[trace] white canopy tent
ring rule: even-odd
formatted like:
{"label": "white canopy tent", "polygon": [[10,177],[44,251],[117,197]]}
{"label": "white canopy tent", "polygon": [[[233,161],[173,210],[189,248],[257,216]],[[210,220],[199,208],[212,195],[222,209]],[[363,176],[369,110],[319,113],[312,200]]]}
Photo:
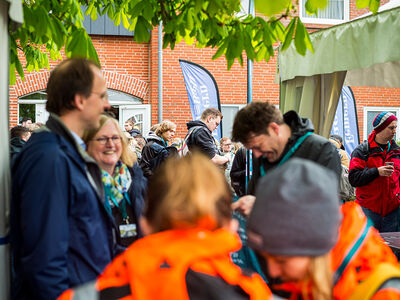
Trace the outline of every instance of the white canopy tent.
{"label": "white canopy tent", "polygon": [[316,132],[324,136],[329,136],[342,86],[400,87],[400,20],[400,6],[385,11],[310,34],[311,39],[316,53],[307,52],[304,57],[296,52],[294,45],[290,46],[286,51],[280,52],[279,62],[280,66],[281,91],[280,96],[280,107],[283,112],[294,109],[303,117],[311,118],[314,124]]}
{"label": "white canopy tent", "polygon": [[22,4],[20,0],[0,0],[0,54],[0,110],[0,140],[4,141],[0,144],[0,236],[0,299],[10,299],[9,290],[10,292],[10,270],[9,247],[8,237],[9,231],[9,210],[10,188],[9,148],[9,135],[8,131],[9,123],[8,109],[9,105],[9,50],[9,41],[8,30],[9,22],[16,24],[22,24],[23,20],[22,8]]}

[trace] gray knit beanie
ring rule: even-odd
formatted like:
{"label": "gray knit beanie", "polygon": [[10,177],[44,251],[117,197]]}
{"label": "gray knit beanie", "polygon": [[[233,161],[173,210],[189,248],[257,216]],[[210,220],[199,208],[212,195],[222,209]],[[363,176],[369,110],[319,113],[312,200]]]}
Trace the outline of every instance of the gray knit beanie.
{"label": "gray knit beanie", "polygon": [[338,184],[337,176],[330,170],[309,160],[293,158],[284,164],[270,171],[259,181],[256,191],[256,200],[247,224],[248,242],[251,247],[273,255],[296,256],[320,256],[330,251],[336,243],[341,216],[339,209]]}

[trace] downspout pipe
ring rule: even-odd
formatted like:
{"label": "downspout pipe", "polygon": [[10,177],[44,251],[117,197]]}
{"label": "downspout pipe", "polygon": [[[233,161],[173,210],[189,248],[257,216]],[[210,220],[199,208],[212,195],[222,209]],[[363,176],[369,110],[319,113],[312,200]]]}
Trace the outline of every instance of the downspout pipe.
{"label": "downspout pipe", "polygon": [[158,37],[158,123],[161,123],[163,119],[163,53],[162,49],[163,41],[163,23],[161,20],[159,24]]}

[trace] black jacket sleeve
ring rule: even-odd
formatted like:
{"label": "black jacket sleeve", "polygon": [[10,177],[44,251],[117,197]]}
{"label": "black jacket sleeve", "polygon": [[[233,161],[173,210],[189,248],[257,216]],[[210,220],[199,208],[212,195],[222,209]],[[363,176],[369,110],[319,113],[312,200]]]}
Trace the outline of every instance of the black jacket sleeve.
{"label": "black jacket sleeve", "polygon": [[231,181],[232,188],[233,188],[235,192],[239,197],[244,195],[246,191],[245,183],[246,181],[246,156],[247,150],[243,147],[239,149],[235,155],[232,165],[230,173]]}
{"label": "black jacket sleeve", "polygon": [[379,172],[377,168],[367,168],[368,154],[368,149],[366,143],[360,145],[353,151],[350,163],[349,170],[349,180],[350,184],[354,187],[358,187],[363,186],[368,184],[374,180],[379,177]]}
{"label": "black jacket sleeve", "polygon": [[194,300],[205,300],[203,299],[212,300],[239,300],[250,299],[249,295],[248,295],[238,286],[233,286],[224,281],[222,278],[209,275],[202,273],[196,272],[190,269],[186,274],[186,282],[189,299]]}

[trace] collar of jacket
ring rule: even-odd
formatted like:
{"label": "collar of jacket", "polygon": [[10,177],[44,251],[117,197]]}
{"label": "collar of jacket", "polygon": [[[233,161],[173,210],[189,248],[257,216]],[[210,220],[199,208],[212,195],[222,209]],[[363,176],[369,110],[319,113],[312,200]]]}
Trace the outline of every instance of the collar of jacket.
{"label": "collar of jacket", "polygon": [[78,153],[85,163],[85,168],[88,179],[90,183],[103,203],[104,200],[104,190],[101,178],[101,171],[98,165],[94,159],[88,155],[86,151],[77,143],[75,139],[72,135],[70,131],[56,114],[50,113],[49,118],[45,125],[37,131],[50,131],[65,138],[75,149]]}

